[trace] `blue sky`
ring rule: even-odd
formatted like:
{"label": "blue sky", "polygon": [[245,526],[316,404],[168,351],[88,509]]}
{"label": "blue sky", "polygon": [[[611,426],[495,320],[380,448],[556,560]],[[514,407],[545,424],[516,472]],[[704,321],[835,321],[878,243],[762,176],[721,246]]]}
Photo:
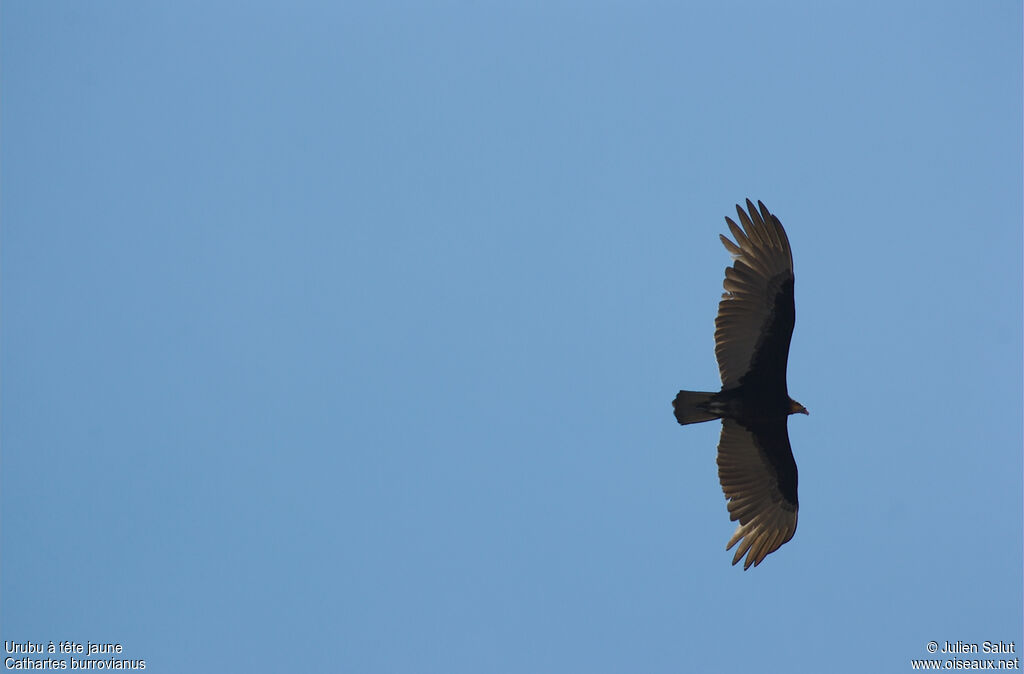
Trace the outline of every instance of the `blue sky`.
{"label": "blue sky", "polygon": [[[119,642],[150,671],[538,672],[907,671],[929,641],[1022,640],[1022,336],[1021,3],[997,2],[806,3],[177,3],[4,1],[0,18],[2,243],[2,569],[0,626],[5,640]],[[732,567],[724,545],[733,531],[715,472],[718,423],[679,428],[669,405],[678,388],[717,389],[712,327],[728,255],[717,239],[735,202],[761,198],[785,224],[795,253],[797,320],[789,367],[789,392],[811,410],[789,424],[801,477],[797,536],[755,570]]]}

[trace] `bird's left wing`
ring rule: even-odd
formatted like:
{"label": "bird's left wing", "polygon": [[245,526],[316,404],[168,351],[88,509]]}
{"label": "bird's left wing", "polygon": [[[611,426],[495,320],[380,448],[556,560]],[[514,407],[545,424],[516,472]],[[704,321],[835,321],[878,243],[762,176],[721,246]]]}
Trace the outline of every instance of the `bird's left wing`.
{"label": "bird's left wing", "polygon": [[740,543],[732,563],[736,564],[746,555],[744,569],[755,566],[793,537],[797,526],[798,501],[797,496],[797,469],[790,446],[786,421],[784,417],[778,420],[748,428],[733,419],[724,419],[717,460],[721,485],[727,500],[731,519],[739,524],[726,549]]}

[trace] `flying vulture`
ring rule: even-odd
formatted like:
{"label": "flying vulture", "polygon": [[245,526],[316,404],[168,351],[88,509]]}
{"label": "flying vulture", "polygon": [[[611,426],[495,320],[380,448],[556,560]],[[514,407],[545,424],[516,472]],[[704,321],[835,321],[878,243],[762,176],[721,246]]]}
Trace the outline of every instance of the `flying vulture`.
{"label": "flying vulture", "polygon": [[732,561],[734,565],[746,555],[744,569],[755,566],[793,537],[797,526],[798,502],[797,491],[798,473],[788,437],[787,422],[790,413],[809,414],[805,407],[788,396],[786,377],[787,360],[795,320],[793,259],[789,241],[780,221],[759,200],[757,208],[747,199],[747,212],[736,206],[742,228],[729,218],[725,218],[735,242],[719,235],[735,263],[725,270],[724,290],[715,322],[715,350],[723,386],[718,393],[681,390],[673,401],[675,418],[683,425],[721,418],[723,422],[717,457],[718,472],[732,521],[740,521],[726,548],[739,544]]}

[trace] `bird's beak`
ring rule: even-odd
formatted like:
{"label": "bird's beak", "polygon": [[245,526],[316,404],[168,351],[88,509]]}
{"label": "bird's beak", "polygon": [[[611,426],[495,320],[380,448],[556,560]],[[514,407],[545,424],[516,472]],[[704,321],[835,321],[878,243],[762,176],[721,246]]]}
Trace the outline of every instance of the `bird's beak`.
{"label": "bird's beak", "polygon": [[809,411],[804,407],[801,406],[799,413],[806,415],[809,415]]}

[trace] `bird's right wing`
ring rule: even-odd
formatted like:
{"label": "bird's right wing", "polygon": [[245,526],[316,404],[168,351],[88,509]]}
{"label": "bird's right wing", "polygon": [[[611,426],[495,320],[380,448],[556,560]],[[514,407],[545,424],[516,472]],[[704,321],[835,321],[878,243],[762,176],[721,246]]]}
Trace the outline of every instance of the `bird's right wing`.
{"label": "bird's right wing", "polygon": [[737,213],[743,229],[730,219],[725,218],[736,243],[721,234],[720,239],[734,259],[734,265],[726,269],[723,294],[716,319],[715,347],[723,388],[733,388],[753,368],[762,369],[765,377],[784,382],[790,340],[795,319],[793,292],[793,260],[788,238],[779,220],[759,201],[757,210],[748,198],[747,205],[750,216],[737,205]]}
{"label": "bird's right wing", "polygon": [[724,419],[717,460],[720,482],[727,500],[731,520],[740,522],[726,549],[731,549],[736,543],[740,543],[733,560],[734,565],[746,555],[743,569],[758,565],[769,554],[791,539],[796,531],[798,510],[797,487],[797,469],[790,446],[786,422],[784,418],[749,429],[733,419]]}

